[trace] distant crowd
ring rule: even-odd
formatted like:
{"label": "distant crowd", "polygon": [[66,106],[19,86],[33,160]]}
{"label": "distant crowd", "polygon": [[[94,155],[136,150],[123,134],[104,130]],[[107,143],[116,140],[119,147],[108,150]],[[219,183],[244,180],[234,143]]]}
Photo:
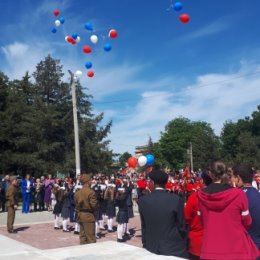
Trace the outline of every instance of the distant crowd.
{"label": "distant crowd", "polygon": [[[243,209],[239,215],[242,220],[241,227],[235,221],[226,225],[227,234],[234,238],[239,235],[238,231],[244,225],[256,245],[260,250],[260,212],[260,172],[245,168],[240,168],[226,169],[224,164],[218,166],[217,175],[213,170],[192,172],[188,169],[175,173],[168,172],[163,182],[159,174],[153,177],[154,172],[138,174],[132,171],[107,176],[100,174],[93,176],[90,183],[90,188],[94,191],[98,206],[94,212],[95,224],[95,238],[100,239],[100,231],[117,232],[117,242],[124,242],[133,235],[129,226],[129,219],[134,217],[133,206],[139,206],[140,215],[142,226],[143,245],[150,251],[158,254],[171,255],[179,255],[166,250],[159,250],[158,245],[149,247],[145,241],[145,235],[147,231],[143,228],[146,221],[145,211],[142,206],[147,195],[152,195],[154,191],[162,189],[168,194],[173,194],[171,198],[178,198],[186,204],[182,211],[180,207],[176,212],[181,211],[180,215],[182,219],[178,221],[184,222],[183,229],[187,235],[188,246],[187,250],[190,255],[190,259],[200,259],[201,254],[207,257],[211,257],[209,253],[204,252],[209,245],[203,240],[212,241],[210,232],[214,232],[213,236],[222,236],[222,227],[218,227],[216,218],[212,224],[210,218],[215,214],[209,213],[211,207],[219,208],[219,214],[231,203],[237,203],[234,210],[239,210],[239,203],[246,203]],[[50,174],[36,179],[29,175],[19,182],[19,188],[21,200],[21,212],[26,214],[36,211],[48,211],[54,214],[54,229],[80,234],[80,226],[78,214],[75,202],[75,195],[84,187],[80,175],[75,178],[66,177],[62,179],[54,178]],[[0,182],[0,200],[2,212],[6,211],[6,193],[10,185],[10,176],[6,175]],[[244,194],[248,195],[249,209],[248,202],[241,202],[241,193],[234,195],[233,189],[237,191],[236,187],[242,188]],[[214,216],[224,221],[227,213]],[[246,245],[233,241],[235,247]],[[257,259],[255,258],[222,258],[226,259]],[[230,213],[235,220],[235,212],[230,211]],[[217,247],[225,247],[225,244],[221,243]],[[162,222],[158,218],[158,226]],[[228,194],[232,188],[232,195]],[[153,215],[154,210],[148,213]],[[251,214],[250,219],[245,220]],[[216,258],[204,258],[208,259],[218,259]],[[234,235],[230,234],[235,230]],[[258,193],[257,197],[254,192]]]}

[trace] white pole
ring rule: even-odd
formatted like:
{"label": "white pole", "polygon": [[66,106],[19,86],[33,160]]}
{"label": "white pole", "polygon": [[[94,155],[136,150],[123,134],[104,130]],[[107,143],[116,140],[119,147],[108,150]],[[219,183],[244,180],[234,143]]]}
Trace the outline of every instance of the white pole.
{"label": "white pole", "polygon": [[69,70],[69,72],[71,76],[71,83],[72,99],[73,111],[74,129],[75,146],[75,150],[76,168],[76,176],[80,175],[81,170],[80,169],[80,157],[79,140],[78,121],[77,111],[76,96],[75,80],[76,78],[73,73]]}
{"label": "white pole", "polygon": [[193,171],[193,154],[192,147],[192,143],[190,143],[190,154],[191,168],[192,173]]}

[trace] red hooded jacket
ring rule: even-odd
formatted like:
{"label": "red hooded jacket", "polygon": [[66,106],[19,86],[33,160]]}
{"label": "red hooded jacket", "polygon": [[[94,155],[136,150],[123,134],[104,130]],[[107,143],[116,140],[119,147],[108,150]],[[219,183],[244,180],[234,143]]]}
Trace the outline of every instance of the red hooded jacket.
{"label": "red hooded jacket", "polygon": [[196,256],[200,256],[201,252],[201,246],[203,234],[203,230],[199,217],[197,213],[199,209],[198,205],[198,201],[197,192],[195,192],[191,195],[190,195],[185,206],[184,211],[185,220],[189,227],[189,249],[188,249],[190,253]]}
{"label": "red hooded jacket", "polygon": [[213,193],[209,193],[210,189],[210,185],[205,189],[201,191],[198,191],[199,209],[198,214],[200,215],[204,231],[202,240],[201,257],[203,259],[230,260],[255,260],[259,254],[258,250],[247,231],[250,226],[252,221],[248,209],[248,201],[246,195],[242,190],[235,188],[230,188],[223,191],[216,192],[216,187],[223,184],[211,184],[215,191]]}

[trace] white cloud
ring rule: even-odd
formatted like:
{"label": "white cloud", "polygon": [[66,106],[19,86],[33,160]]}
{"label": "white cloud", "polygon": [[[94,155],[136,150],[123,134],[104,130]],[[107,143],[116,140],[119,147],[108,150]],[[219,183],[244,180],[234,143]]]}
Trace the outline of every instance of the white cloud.
{"label": "white cloud", "polygon": [[228,30],[230,27],[230,23],[228,23],[224,20],[217,20],[206,26],[196,31],[195,31],[187,36],[187,38],[192,39],[200,38],[203,37],[212,35]]}
{"label": "white cloud", "polygon": [[5,47],[2,47],[2,49],[7,59],[9,60],[23,57],[27,52],[29,48],[29,46],[25,44],[17,42],[13,43],[15,44],[11,44]]}
{"label": "white cloud", "polygon": [[232,14],[234,15],[230,15],[222,17],[202,27],[197,30],[195,30],[189,34],[186,35],[181,38],[180,37],[180,41],[184,41],[202,38],[205,37],[210,36],[224,32],[230,29],[234,24],[235,20],[241,19],[241,16]]}
{"label": "white cloud", "polygon": [[48,51],[48,44],[44,43],[32,43],[29,45],[25,43],[18,42],[14,42],[14,43],[1,47],[1,49],[5,57],[6,61],[6,66],[1,70],[5,73],[12,79],[19,79],[24,76],[26,71],[32,73],[35,69],[36,64],[42,60]]}
{"label": "white cloud", "polygon": [[195,83],[177,92],[163,91],[156,91],[144,92],[140,101],[130,110],[124,112],[122,108],[116,114],[126,113],[126,117],[117,117],[121,120],[115,122],[112,129],[112,133],[110,137],[112,141],[111,146],[116,152],[123,152],[127,150],[133,152],[135,146],[146,144],[150,135],[155,142],[159,139],[160,135],[168,121],[180,116],[186,117],[192,120],[198,120],[210,123],[216,134],[220,134],[223,123],[227,120],[234,120],[248,116],[255,110],[260,101],[260,75],[259,64],[242,63],[239,71],[229,74],[206,74],[198,77]]}

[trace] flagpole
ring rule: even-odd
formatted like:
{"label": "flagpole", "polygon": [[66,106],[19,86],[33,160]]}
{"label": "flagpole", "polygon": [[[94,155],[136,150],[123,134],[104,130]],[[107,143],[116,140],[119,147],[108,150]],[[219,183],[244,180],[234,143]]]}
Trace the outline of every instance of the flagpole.
{"label": "flagpole", "polygon": [[190,142],[190,156],[191,168],[191,172],[193,172],[193,155],[192,146],[192,142]]}
{"label": "flagpole", "polygon": [[70,73],[71,79],[70,85],[72,93],[72,99],[73,111],[74,129],[75,148],[75,152],[76,168],[76,176],[80,175],[81,170],[80,169],[80,156],[79,139],[78,120],[77,112],[76,95],[75,80],[76,78],[73,73],[69,70],[67,71]]}

